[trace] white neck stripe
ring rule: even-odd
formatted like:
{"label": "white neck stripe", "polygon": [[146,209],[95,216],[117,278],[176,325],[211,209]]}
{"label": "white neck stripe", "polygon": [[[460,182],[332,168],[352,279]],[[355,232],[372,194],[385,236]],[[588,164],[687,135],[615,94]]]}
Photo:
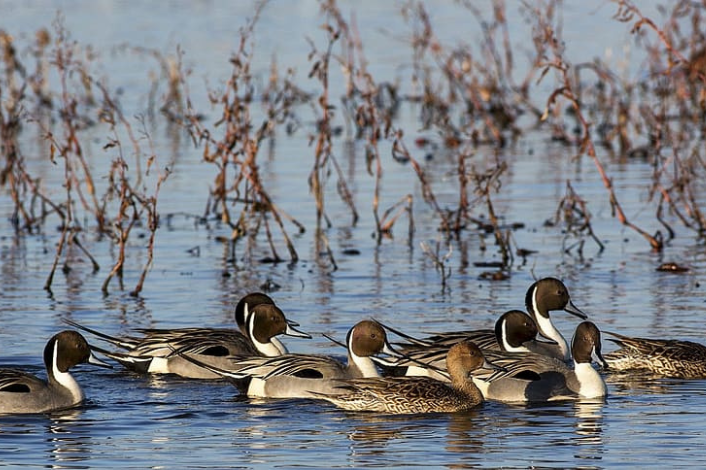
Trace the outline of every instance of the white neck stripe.
{"label": "white neck stripe", "polygon": [[84,395],[79,385],[68,370],[65,372],[61,372],[58,367],[58,341],[55,341],[54,344],[52,362],[52,369],[51,373],[59,384],[63,387],[69,390],[75,401],[77,403],[84,399]]}

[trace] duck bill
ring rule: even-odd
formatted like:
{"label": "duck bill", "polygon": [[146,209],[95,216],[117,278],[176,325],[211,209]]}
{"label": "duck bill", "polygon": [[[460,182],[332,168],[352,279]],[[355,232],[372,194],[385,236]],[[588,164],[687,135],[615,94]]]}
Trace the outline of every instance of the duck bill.
{"label": "duck bill", "polygon": [[594,348],[593,352],[592,353],[592,359],[604,369],[609,369],[609,365],[602,355],[601,351],[597,349]]}
{"label": "duck bill", "polygon": [[88,359],[87,363],[101,367],[108,368],[113,368],[113,366],[99,359],[91,352]]}
{"label": "duck bill", "polygon": [[288,319],[285,320],[287,324],[288,325],[292,327],[299,327],[300,325],[299,323]]}
{"label": "duck bill", "polygon": [[566,312],[576,316],[584,320],[585,320],[589,317],[587,315],[575,306],[571,300],[569,300],[569,301],[564,309]]}
{"label": "duck bill", "polygon": [[295,328],[288,321],[287,326],[287,327],[284,333],[284,335],[288,336],[295,337],[310,339],[312,338],[312,336]]}

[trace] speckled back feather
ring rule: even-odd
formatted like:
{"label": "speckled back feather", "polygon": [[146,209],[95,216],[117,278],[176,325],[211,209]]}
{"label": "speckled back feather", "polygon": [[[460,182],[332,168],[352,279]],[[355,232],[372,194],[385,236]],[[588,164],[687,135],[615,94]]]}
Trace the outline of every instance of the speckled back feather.
{"label": "speckled back feather", "polygon": [[706,378],[706,346],[695,342],[666,339],[653,339],[624,336],[616,333],[605,332],[615,337],[609,339],[621,347],[617,350],[607,354],[605,358],[612,370],[626,371],[633,370],[647,370],[653,373],[667,377],[682,378]]}
{"label": "speckled back feather", "polygon": [[341,408],[353,411],[372,411],[400,414],[440,412],[456,412],[468,410],[475,407],[482,402],[482,396],[473,399],[465,394],[457,391],[445,383],[426,377],[392,377],[386,378],[352,379],[338,387],[344,392],[339,396],[328,396],[327,399]]}

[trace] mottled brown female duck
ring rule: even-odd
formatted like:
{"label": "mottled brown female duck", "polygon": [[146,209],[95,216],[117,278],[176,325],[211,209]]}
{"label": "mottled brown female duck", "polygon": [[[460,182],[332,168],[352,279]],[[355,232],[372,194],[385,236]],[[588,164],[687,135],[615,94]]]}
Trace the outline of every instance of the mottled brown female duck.
{"label": "mottled brown female duck", "polygon": [[616,371],[645,371],[665,377],[692,379],[701,379],[706,378],[706,346],[695,342],[671,339],[653,339],[625,336],[617,333],[605,332],[615,338],[607,338],[619,345],[620,349],[606,354],[605,359],[609,365],[609,370]]}
{"label": "mottled brown female duck", "polygon": [[449,350],[447,358],[447,369],[451,378],[451,385],[428,377],[395,377],[354,379],[337,381],[336,386],[341,390],[340,394],[333,395],[325,394],[317,394],[317,396],[330,402],[343,409],[354,411],[369,411],[398,414],[433,413],[459,412],[471,409],[483,402],[483,396],[471,379],[471,374],[482,368],[494,367],[486,361],[480,349],[472,342],[464,341],[455,345]]}

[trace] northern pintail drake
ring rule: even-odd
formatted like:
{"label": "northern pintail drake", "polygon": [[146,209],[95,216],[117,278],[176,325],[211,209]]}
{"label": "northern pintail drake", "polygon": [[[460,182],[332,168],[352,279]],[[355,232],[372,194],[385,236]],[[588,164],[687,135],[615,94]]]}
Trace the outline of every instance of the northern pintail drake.
{"label": "northern pintail drake", "polygon": [[535,353],[498,353],[497,357],[491,353],[488,357],[496,364],[506,370],[485,376],[479,375],[472,378],[486,399],[507,402],[526,402],[547,401],[572,398],[601,398],[607,394],[607,389],[604,381],[592,364],[594,360],[603,366],[607,365],[601,353],[601,338],[599,329],[592,322],[584,321],[576,329],[572,342],[573,367],[558,359]]}
{"label": "northern pintail drake", "polygon": [[[243,332],[230,329],[208,328],[152,329],[135,329],[142,337],[129,336],[117,337],[111,336],[67,320],[68,324],[95,335],[102,340],[124,350],[123,352],[111,351],[93,346],[94,350],[117,361],[129,369],[144,373],[169,373],[188,378],[203,379],[217,379],[221,377],[184,359],[184,355],[192,356],[201,362],[214,366],[227,367],[230,363],[228,357],[237,355],[248,356],[275,356],[288,353],[287,348],[277,339],[278,335],[308,338],[312,336],[295,329],[297,324],[287,320],[283,312],[264,294],[248,294],[237,304],[235,314],[236,322]],[[180,350],[182,355],[173,355],[174,350]]]}
{"label": "northern pintail drake", "polygon": [[334,379],[345,379],[381,376],[372,358],[381,353],[397,355],[388,343],[385,330],[378,322],[371,320],[363,320],[349,330],[346,341],[348,356],[347,365],[330,356],[307,354],[287,354],[271,358],[255,357],[244,359],[232,358],[232,364],[227,368],[219,368],[203,365],[210,371],[232,380],[240,388],[246,379],[246,392],[249,397],[276,398],[307,398],[316,397],[315,393],[336,393],[332,383]]}
{"label": "northern pintail drake", "polygon": [[[554,357],[567,362],[571,360],[570,349],[565,338],[552,322],[550,315],[550,311],[563,310],[584,320],[588,316],[574,305],[563,282],[554,278],[543,278],[532,284],[526,292],[525,303],[528,314],[534,322],[540,334],[552,342],[531,341],[523,344],[530,351]],[[482,349],[502,350],[496,339],[496,332],[492,329],[479,329],[479,330],[439,333],[422,339],[420,343],[406,343],[398,346],[401,352],[406,354],[420,347],[424,347],[424,343],[451,346],[460,340],[468,340],[474,342]]]}
{"label": "northern pintail drake", "polygon": [[652,339],[626,336],[615,333],[605,332],[615,337],[607,339],[618,344],[621,348],[604,355],[610,371],[632,371],[639,370],[666,377],[691,379],[696,378],[706,378],[706,346],[695,342],[671,339]]}
{"label": "northern pintail drake", "polygon": [[[442,381],[446,378],[437,371],[445,369],[446,356],[450,348],[449,341],[427,342],[406,335],[390,327],[385,327],[391,331],[406,338],[408,342],[418,345],[416,348],[408,347],[400,358],[390,361],[390,365],[397,369],[407,367],[404,371],[395,370],[393,375],[422,376],[428,376]],[[533,319],[524,312],[517,310],[510,310],[501,315],[496,322],[494,333],[494,338],[492,342],[483,337],[481,342],[482,346],[476,343],[482,350],[494,350],[518,353],[528,353],[537,342],[538,329]],[[472,336],[472,332],[466,336]]]}
{"label": "northern pintail drake", "polygon": [[79,364],[88,363],[110,368],[111,366],[99,360],[93,355],[89,346],[85,339],[80,333],[68,329],[53,336],[47,343],[44,350],[44,361],[47,372],[47,381],[43,380],[29,373],[14,369],[0,369],[0,413],[41,413],[70,408],[82,403],[84,399],[84,394],[81,388],[70,372],[71,368]]}
{"label": "northern pintail drake", "polygon": [[483,395],[471,379],[473,373],[479,369],[493,367],[486,360],[480,348],[472,342],[464,341],[451,347],[447,352],[446,367],[450,376],[451,384],[426,377],[391,377],[355,379],[335,381],[338,392],[331,394],[319,393],[318,397],[326,400],[345,410],[358,411],[369,411],[398,414],[459,412],[468,410],[477,406],[483,402]]}

